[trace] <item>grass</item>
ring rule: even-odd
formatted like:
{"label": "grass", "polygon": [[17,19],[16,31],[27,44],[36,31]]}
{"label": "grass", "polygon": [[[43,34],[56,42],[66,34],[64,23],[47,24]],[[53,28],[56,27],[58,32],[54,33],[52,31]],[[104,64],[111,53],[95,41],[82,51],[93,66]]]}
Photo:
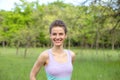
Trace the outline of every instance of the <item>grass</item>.
{"label": "grass", "polygon": [[[72,49],[76,54],[76,61],[74,63],[74,69],[72,77],[72,80],[119,80],[120,78],[120,50],[98,50],[96,53],[96,50],[92,49],[78,49],[72,48]],[[32,67],[38,56],[44,49],[45,48],[30,48],[28,51],[27,57],[25,58],[23,57],[24,49],[22,48],[20,48],[19,53],[17,56],[15,53],[16,52],[15,48],[0,48],[0,80],[29,80],[29,74]],[[46,77],[46,75],[43,67],[38,74],[37,76],[37,80],[47,80]]]}

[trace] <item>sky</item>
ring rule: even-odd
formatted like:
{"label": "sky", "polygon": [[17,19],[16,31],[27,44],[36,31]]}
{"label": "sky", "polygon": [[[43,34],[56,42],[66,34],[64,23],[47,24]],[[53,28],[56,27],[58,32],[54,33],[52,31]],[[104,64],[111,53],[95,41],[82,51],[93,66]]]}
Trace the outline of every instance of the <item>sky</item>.
{"label": "sky", "polygon": [[[0,10],[5,10],[9,11],[13,9],[14,7],[14,3],[16,2],[17,3],[21,2],[18,0],[0,0]],[[83,0],[62,0],[66,3],[71,3],[75,5],[78,5],[79,3],[85,1]],[[39,0],[40,5],[41,4],[45,4],[56,1],[57,0]],[[37,0],[27,0],[28,2],[35,1]]]}

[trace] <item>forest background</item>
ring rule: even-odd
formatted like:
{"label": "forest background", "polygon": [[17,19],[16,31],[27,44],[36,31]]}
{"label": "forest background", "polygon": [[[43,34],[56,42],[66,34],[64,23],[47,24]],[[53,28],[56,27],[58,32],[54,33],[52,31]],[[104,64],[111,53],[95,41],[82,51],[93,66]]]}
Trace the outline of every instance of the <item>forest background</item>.
{"label": "forest background", "polygon": [[118,49],[120,48],[120,1],[118,0],[110,0],[106,1],[102,0],[90,0],[89,5],[85,5],[89,0],[84,1],[78,5],[68,4],[61,0],[58,0],[54,2],[46,4],[39,4],[39,0],[37,0],[33,2],[28,2],[25,0],[20,0],[20,3],[15,3],[15,7],[10,11],[0,10],[0,46],[3,47],[15,47],[17,51],[16,50],[16,54],[17,54],[20,47],[24,47],[25,49],[25,55],[26,53],[28,48],[31,47],[51,47],[51,43],[49,37],[49,26],[51,22],[57,19],[59,19],[63,20],[66,24],[68,28],[68,37],[66,41],[64,46],[68,48],[72,47],[91,48],[96,48],[94,49],[103,48],[108,48],[114,50],[115,48]]}

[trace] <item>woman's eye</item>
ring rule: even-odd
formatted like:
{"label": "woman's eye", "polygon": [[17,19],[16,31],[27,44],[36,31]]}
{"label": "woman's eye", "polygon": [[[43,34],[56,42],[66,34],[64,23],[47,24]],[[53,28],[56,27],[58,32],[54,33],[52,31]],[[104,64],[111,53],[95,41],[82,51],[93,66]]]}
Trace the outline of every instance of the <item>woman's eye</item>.
{"label": "woman's eye", "polygon": [[61,35],[63,35],[63,33],[58,34]]}
{"label": "woman's eye", "polygon": [[51,34],[54,35],[56,35],[56,33]]}

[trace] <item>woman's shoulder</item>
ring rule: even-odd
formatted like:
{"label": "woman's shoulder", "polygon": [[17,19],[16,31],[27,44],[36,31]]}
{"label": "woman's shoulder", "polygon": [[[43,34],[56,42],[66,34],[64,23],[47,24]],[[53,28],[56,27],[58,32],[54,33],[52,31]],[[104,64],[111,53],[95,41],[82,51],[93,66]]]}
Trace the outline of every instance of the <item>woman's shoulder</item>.
{"label": "woman's shoulder", "polygon": [[49,49],[45,50],[44,51],[40,53],[39,57],[48,58],[49,57],[48,52]]}
{"label": "woman's shoulder", "polygon": [[75,54],[72,50],[68,49],[64,49],[66,50],[73,56],[75,56]]}
{"label": "woman's shoulder", "polygon": [[70,52],[72,59],[72,63],[75,59],[75,55],[76,56],[74,52],[72,50],[68,49],[65,50],[69,51],[69,54]]}

